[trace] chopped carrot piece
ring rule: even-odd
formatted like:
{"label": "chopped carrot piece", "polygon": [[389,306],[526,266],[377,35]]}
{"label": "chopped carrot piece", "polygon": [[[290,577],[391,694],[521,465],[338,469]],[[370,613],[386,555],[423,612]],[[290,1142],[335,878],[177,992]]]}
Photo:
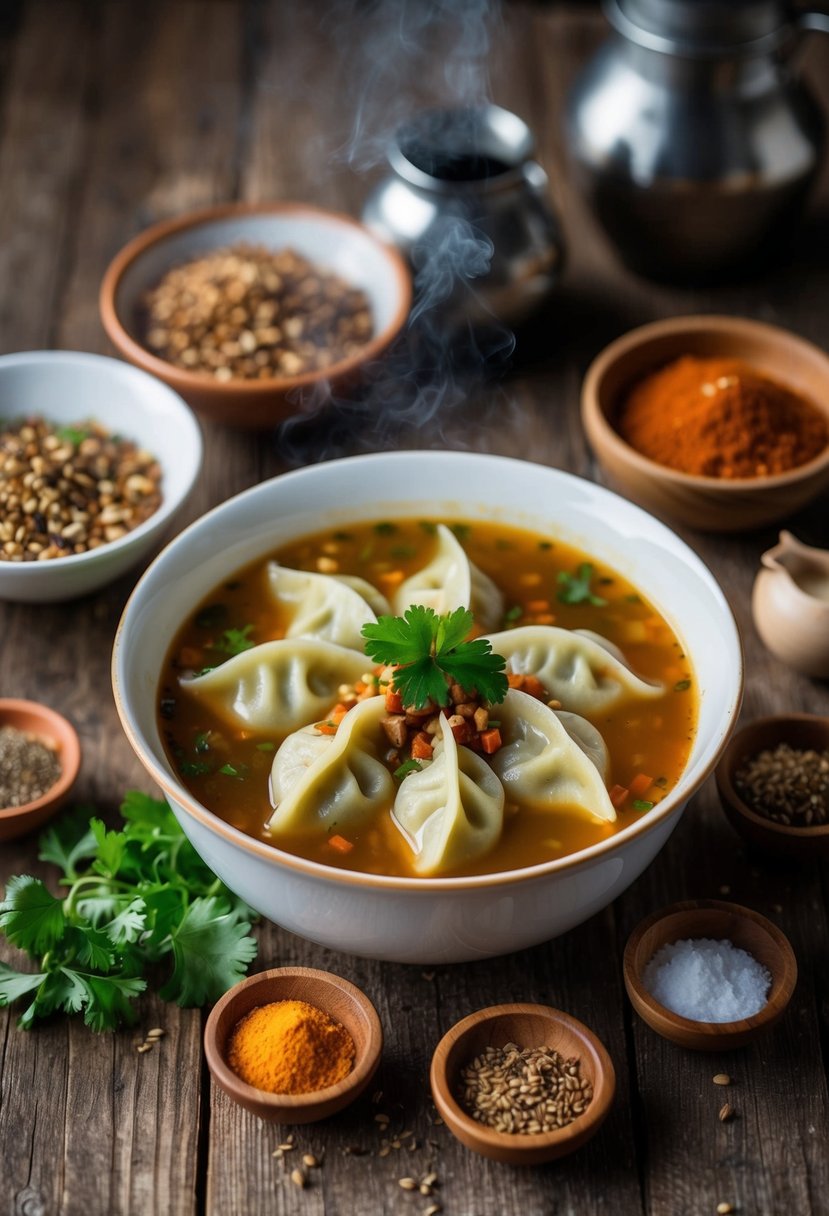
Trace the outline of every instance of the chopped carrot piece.
{"label": "chopped carrot piece", "polygon": [[548,695],[540,680],[535,675],[526,675],[524,681],[522,690],[529,695],[546,701]]}
{"label": "chopped carrot piece", "polygon": [[611,802],[615,809],[619,809],[629,795],[629,790],[625,787],[615,784],[609,791],[609,797]]}
{"label": "chopped carrot piece", "polygon": [[362,692],[366,691],[366,685],[364,681],[357,681],[354,686],[354,692],[359,696]]}
{"label": "chopped carrot piece", "polygon": [[404,713],[404,709],[401,696],[396,690],[388,689],[385,695],[385,705],[387,713],[396,714]]}
{"label": "chopped carrot piece", "polygon": [[481,746],[486,754],[492,754],[498,750],[502,745],[502,737],[498,728],[492,728],[480,733]]}
{"label": "chopped carrot piece", "polygon": [[353,843],[341,835],[335,834],[328,838],[328,844],[337,851],[343,854],[349,853],[354,847]]}
{"label": "chopped carrot piece", "polygon": [[315,724],[315,729],[320,733],[324,735],[334,735],[337,731],[337,724],[332,720],[326,720]]}
{"label": "chopped carrot piece", "polygon": [[403,570],[394,570],[381,573],[377,580],[390,587],[393,587],[401,583],[405,577]]}
{"label": "chopped carrot piece", "polygon": [[542,625],[553,625],[556,619],[555,614],[549,613],[537,613],[534,618],[534,623]]}
{"label": "chopped carrot piece", "polygon": [[424,732],[420,732],[412,738],[411,749],[411,757],[416,760],[425,759],[431,759],[433,754],[433,745],[428,735]]}
{"label": "chopped carrot piece", "polygon": [[538,600],[532,600],[527,603],[527,611],[533,613],[538,613],[549,612],[550,608],[549,600],[543,599]]}
{"label": "chopped carrot piece", "polygon": [[649,790],[653,783],[653,778],[646,774],[640,773],[630,782],[629,791],[632,797],[639,798]]}
{"label": "chopped carrot piece", "polygon": [[508,687],[520,689],[524,686],[525,676],[519,673],[507,673]]}
{"label": "chopped carrot piece", "polygon": [[192,647],[184,646],[179,653],[179,662],[182,667],[199,669],[204,665],[202,653],[199,649]]}

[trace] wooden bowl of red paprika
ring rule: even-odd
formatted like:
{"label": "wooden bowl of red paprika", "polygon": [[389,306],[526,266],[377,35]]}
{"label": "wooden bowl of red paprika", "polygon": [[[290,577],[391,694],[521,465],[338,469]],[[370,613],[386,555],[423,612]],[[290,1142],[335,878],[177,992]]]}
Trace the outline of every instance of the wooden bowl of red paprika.
{"label": "wooden bowl of red paprika", "polygon": [[315,1122],[333,1115],[354,1101],[369,1083],[380,1061],[383,1039],[380,1020],[369,998],[350,982],[332,973],[303,967],[276,968],[249,977],[225,993],[211,1011],[206,1024],[204,1040],[207,1063],[213,1079],[230,1098],[258,1117],[274,1122],[297,1124]]}
{"label": "wooden bowl of red paprika", "polygon": [[816,346],[785,330],[749,319],[723,316],[688,316],[659,321],[628,332],[602,351],[589,368],[582,387],[582,418],[587,436],[602,467],[625,494],[661,517],[703,530],[724,532],[754,529],[789,516],[829,488],[829,357]]}

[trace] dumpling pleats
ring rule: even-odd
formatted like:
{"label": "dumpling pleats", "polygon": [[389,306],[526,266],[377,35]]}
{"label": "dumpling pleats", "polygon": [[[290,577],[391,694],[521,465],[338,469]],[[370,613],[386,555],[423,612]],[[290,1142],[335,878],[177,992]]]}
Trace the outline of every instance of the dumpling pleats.
{"label": "dumpling pleats", "polygon": [[274,834],[334,830],[343,834],[359,829],[391,804],[394,797],[394,781],[382,758],[384,736],[379,723],[386,713],[384,697],[378,696],[359,702],[344,717],[334,735],[318,735],[315,741],[310,738],[311,727],[288,737],[275,754],[271,775],[271,800],[275,808],[268,825]]}
{"label": "dumpling pleats", "polygon": [[294,638],[263,643],[229,659],[209,672],[180,680],[181,690],[200,699],[230,724],[270,735],[283,735],[323,716],[337,700],[337,691],[341,683],[358,681],[367,668],[365,654],[328,642],[305,638]]}
{"label": "dumpling pleats", "polygon": [[270,561],[267,569],[268,585],[272,597],[286,611],[288,618],[285,634],[286,638],[311,637],[349,648],[362,650],[365,645],[360,630],[364,624],[376,622],[376,614],[362,593],[363,586],[373,590],[364,580],[339,578],[318,573],[295,570]]}
{"label": "dumpling pleats", "polygon": [[392,812],[392,819],[404,835],[414,854],[413,867],[422,876],[437,875],[466,864],[485,854],[497,843],[502,831],[505,796],[501,782],[486,762],[472,751],[457,744],[445,717],[441,714],[441,739],[435,746],[433,759],[420,770],[405,777],[396,795]]}
{"label": "dumpling pleats", "polygon": [[535,676],[540,680],[550,697],[561,701],[565,709],[580,714],[598,713],[627,699],[660,697],[664,691],[662,685],[653,685],[637,676],[604,645],[583,633],[554,626],[530,625],[487,636],[494,652],[505,658],[508,672]]}
{"label": "dumpling pleats", "polygon": [[593,760],[571,736],[557,714],[537,699],[517,690],[510,690],[497,710],[503,745],[491,758],[492,767],[502,781],[508,797],[521,805],[547,811],[573,811],[585,814],[595,820],[613,822],[616,815],[603,779]]}
{"label": "dumpling pleats", "polygon": [[502,619],[504,606],[502,593],[489,577],[470,562],[463,548],[452,531],[444,525],[438,525],[436,532],[436,550],[428,563],[400,584],[393,598],[395,614],[402,615],[413,603],[431,608],[440,616],[459,608],[471,608],[481,629],[491,629]]}

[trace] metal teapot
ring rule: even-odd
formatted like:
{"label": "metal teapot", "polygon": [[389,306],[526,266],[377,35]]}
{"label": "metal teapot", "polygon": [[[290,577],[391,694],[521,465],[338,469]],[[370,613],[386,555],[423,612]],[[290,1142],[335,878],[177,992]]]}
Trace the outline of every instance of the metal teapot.
{"label": "metal teapot", "polygon": [[660,278],[705,280],[749,266],[752,256],[788,234],[818,168],[823,147],[823,118],[809,91],[792,72],[788,61],[801,29],[829,29],[829,16],[797,13],[783,0],[605,0],[605,13],[616,31],[581,75],[569,97],[566,119],[568,140],[582,186],[625,261],[635,269]]}
{"label": "metal teapot", "polygon": [[392,172],[370,195],[364,207],[363,220],[379,237],[397,245],[412,263],[416,293],[414,315],[435,308],[442,322],[517,324],[547,297],[559,276],[563,254],[563,239],[547,193],[547,176],[533,157],[533,136],[519,117],[492,104],[478,107],[423,111],[398,129],[387,154]]}

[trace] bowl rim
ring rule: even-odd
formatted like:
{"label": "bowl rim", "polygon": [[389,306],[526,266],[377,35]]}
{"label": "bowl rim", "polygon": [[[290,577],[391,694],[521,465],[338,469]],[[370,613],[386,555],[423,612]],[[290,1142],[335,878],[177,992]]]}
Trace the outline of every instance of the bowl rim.
{"label": "bowl rim", "polygon": [[[782,327],[749,318],[719,314],[692,314],[685,316],[675,316],[647,323],[624,333],[609,343],[591,362],[581,385],[581,411],[588,437],[597,432],[615,455],[650,479],[665,480],[700,491],[715,491],[728,495],[779,489],[801,482],[829,468],[829,441],[820,454],[790,470],[778,474],[732,479],[688,473],[660,463],[642,454],[621,436],[600,404],[600,391],[603,379],[611,368],[631,352],[661,338],[703,333],[707,331],[764,338],[776,344],[785,342],[798,354],[813,362],[823,362],[829,382],[829,355],[814,343]],[[813,406],[823,414],[829,429],[829,408],[814,400]]]}
{"label": "bowl rim", "polygon": [[[306,1112],[352,1094],[355,1099],[371,1079],[379,1063],[383,1047],[382,1025],[374,1003],[357,985],[334,972],[302,966],[287,966],[268,969],[243,978],[220,996],[208,1014],[202,1038],[209,1069],[226,1093],[237,1101],[254,1102],[271,1111]],[[370,1027],[366,1046],[345,1078],[325,1088],[297,1094],[282,1094],[260,1089],[243,1080],[229,1065],[218,1041],[217,1032],[221,1016],[244,992],[260,986],[264,987],[279,979],[298,982],[313,980],[344,994]],[[290,997],[272,997],[267,1003],[288,999],[302,1001],[306,996],[296,993]]]}
{"label": "bowl rim", "polygon": [[168,542],[136,583],[125,605],[114,637],[111,666],[113,693],[121,725],[136,755],[170,802],[183,808],[198,824],[260,859],[281,864],[304,876],[362,889],[429,893],[509,886],[550,876],[599,860],[637,836],[647,833],[678,813],[714,770],[738,716],[744,689],[744,659],[741,637],[732,610],[720,586],[700,557],[669,527],[637,505],[598,484],[562,470],[508,457],[469,452],[417,450],[374,453],[345,458],[354,467],[366,469],[367,479],[375,461],[403,462],[414,456],[437,461],[471,460],[489,465],[493,480],[509,466],[516,471],[529,464],[567,482],[590,486],[592,492],[624,504],[624,508],[670,536],[673,543],[680,546],[683,560],[696,570],[719,603],[736,662],[733,693],[727,718],[709,748],[710,754],[690,784],[677,794],[677,786],[653,809],[613,835],[575,853],[536,865],[482,875],[455,877],[400,877],[345,870],[303,858],[245,834],[203,806],[186,788],[175,781],[144,742],[128,708],[119,670],[124,649],[126,628],[137,607],[146,579],[174,545],[184,542],[195,529],[206,528],[219,511],[234,503],[267,493],[271,484],[301,477],[319,466],[306,466],[255,485],[211,509]]}
{"label": "bowl rim", "polygon": [[[531,1155],[545,1148],[573,1141],[572,1149],[580,1147],[587,1138],[587,1134],[597,1130],[609,1113],[615,1096],[616,1084],[616,1071],[609,1053],[597,1034],[583,1022],[562,1010],[536,1002],[511,1002],[486,1007],[467,1015],[452,1025],[441,1038],[433,1053],[430,1065],[430,1084],[434,1096],[439,1095],[441,1114],[455,1135],[455,1125],[470,1139],[496,1149],[520,1155]],[[596,1075],[593,1098],[584,1111],[565,1126],[547,1132],[533,1133],[501,1132],[477,1121],[461,1106],[452,1090],[446,1067],[451,1050],[476,1028],[511,1016],[531,1016],[564,1027],[584,1045],[581,1055],[588,1052],[592,1057]]]}
{"label": "bowl rim", "polygon": [[[642,1006],[651,1016],[662,1019],[680,1033],[696,1033],[710,1038],[712,1047],[719,1038],[758,1031],[779,1018],[791,999],[797,981],[798,971],[796,955],[786,934],[763,914],[742,904],[716,899],[681,900],[656,910],[637,923],[627,939],[622,958],[623,980],[630,1000],[640,1015]],[[709,1022],[688,1018],[660,1003],[645,986],[640,972],[635,965],[635,955],[645,934],[659,922],[682,914],[718,912],[752,922],[766,934],[789,965],[787,977],[779,981],[773,976],[765,1004],[755,1014],[728,1022]]]}
{"label": "bowl rim", "polygon": [[[746,739],[771,727],[780,727],[785,733],[789,725],[819,725],[825,730],[827,747],[829,749],[829,716],[809,713],[782,713],[749,720],[736,728],[723,751],[715,769],[716,785],[721,801],[728,803],[733,813],[743,818],[761,833],[766,833],[787,841],[800,843],[805,847],[816,840],[824,840],[829,834],[829,823],[799,826],[782,824],[770,819],[756,811],[741,797],[733,781],[733,775],[736,769],[738,756]],[[782,734],[779,743],[790,741]]]}
{"label": "bowl rim", "polygon": [[[23,818],[63,799],[72,787],[79,773],[81,760],[81,745],[76,729],[64,715],[41,702],[19,698],[0,698],[0,726],[15,725],[14,719],[22,713],[42,722],[44,733],[61,734],[61,746],[59,751],[60,775],[51,787],[39,798],[18,806],[0,808],[0,827],[19,817]],[[38,734],[36,729],[30,733]],[[23,729],[17,724],[16,729]]]}
{"label": "bowl rim", "polygon": [[[383,241],[364,224],[347,214],[314,204],[283,200],[270,202],[226,202],[193,210],[154,223],[129,240],[110,262],[101,281],[98,297],[99,310],[103,326],[110,340],[127,359],[186,395],[198,392],[225,396],[229,393],[248,399],[256,399],[312,385],[322,380],[342,377],[379,356],[401,330],[410,311],[412,298],[412,279],[407,265],[397,248]],[[118,289],[125,274],[150,249],[163,245],[168,239],[188,230],[211,225],[224,219],[254,217],[263,215],[309,216],[327,224],[357,231],[373,244],[386,259],[396,285],[397,306],[391,321],[355,353],[325,368],[294,376],[272,377],[266,380],[251,380],[239,377],[218,381],[208,373],[186,371],[154,354],[130,335],[116,305]]]}
{"label": "bowl rim", "polygon": [[[166,396],[170,409],[175,410],[183,425],[191,431],[188,439],[193,461],[192,472],[180,493],[176,497],[164,492],[164,482],[172,463],[169,457],[163,458],[155,452],[151,453],[162,469],[162,500],[155,512],[122,537],[81,553],[52,558],[42,563],[0,562],[0,577],[7,576],[14,570],[24,571],[30,575],[37,569],[46,573],[70,567],[75,571],[82,565],[90,565],[98,562],[162,528],[188,499],[196,484],[203,464],[204,443],[201,428],[195,415],[176,390],[144,369],[111,356],[79,351],[41,349],[0,355],[0,368],[44,364],[84,366],[90,364],[106,369],[114,375],[136,380],[139,385]],[[11,419],[18,415],[4,415],[0,419],[0,426],[7,417]],[[102,425],[111,430],[105,420],[94,418]],[[41,414],[48,421],[48,406]],[[127,438],[137,443],[133,436],[126,434]]]}

